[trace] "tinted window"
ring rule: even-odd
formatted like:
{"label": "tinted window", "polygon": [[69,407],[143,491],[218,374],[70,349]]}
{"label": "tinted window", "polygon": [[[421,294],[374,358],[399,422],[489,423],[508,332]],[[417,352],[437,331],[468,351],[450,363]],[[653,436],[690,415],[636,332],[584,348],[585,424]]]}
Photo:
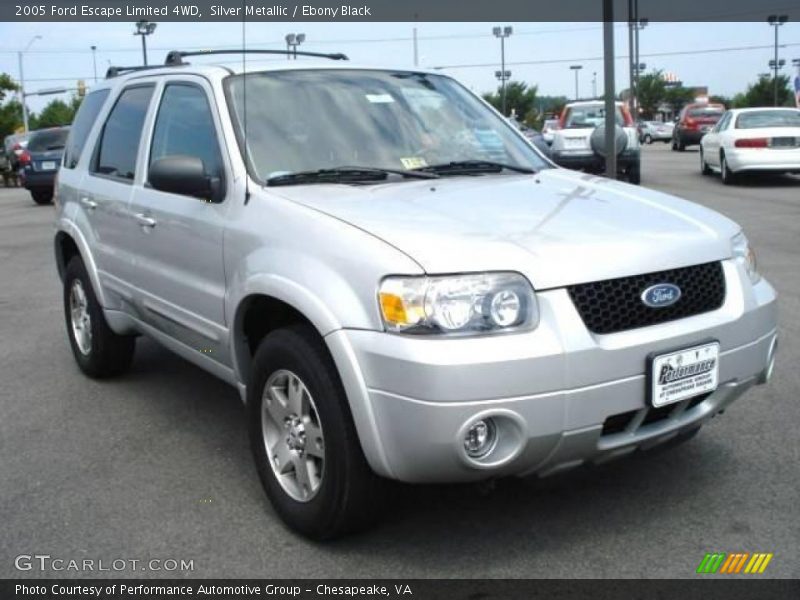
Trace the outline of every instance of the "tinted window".
{"label": "tinted window", "polygon": [[800,127],[800,111],[796,110],[771,110],[767,111],[762,111],[746,112],[739,115],[736,122],[736,127],[740,129],[750,129],[772,127]]}
{"label": "tinted window", "polygon": [[690,109],[688,112],[688,116],[694,118],[714,118],[718,119],[723,113],[723,109],[717,108],[707,107],[709,108],[700,108]]}
{"label": "tinted window", "polygon": [[69,132],[69,128],[59,128],[39,131],[33,134],[29,141],[28,148],[29,152],[42,152],[50,150],[56,150],[63,149]]}
{"label": "tinted window", "polygon": [[105,124],[96,155],[94,172],[131,180],[134,178],[138,148],[144,120],[153,90],[153,85],[129,88],[120,95]]}
{"label": "tinted window", "polygon": [[88,94],[82,103],[74,119],[68,140],[66,145],[64,161],[64,166],[68,168],[74,168],[77,164],[80,158],[81,153],[94,123],[103,105],[109,94],[109,89],[104,89]]}
{"label": "tinted window", "polygon": [[[595,105],[587,105],[575,106],[568,108],[565,124],[565,128],[594,128],[605,124],[605,107],[600,103]],[[621,126],[625,125],[624,115],[620,106],[616,106],[615,113],[615,118],[617,125]]]}
{"label": "tinted window", "polygon": [[207,174],[219,176],[222,172],[222,165],[212,116],[205,92],[199,87],[182,84],[171,84],[165,88],[155,126],[150,156],[150,162],[167,156],[182,155],[198,157],[203,161]]}

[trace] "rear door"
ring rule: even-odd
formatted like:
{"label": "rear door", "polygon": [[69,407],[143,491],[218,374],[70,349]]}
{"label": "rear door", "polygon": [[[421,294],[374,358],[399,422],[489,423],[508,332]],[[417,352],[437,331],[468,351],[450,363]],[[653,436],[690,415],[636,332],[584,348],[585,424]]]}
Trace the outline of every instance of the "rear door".
{"label": "rear door", "polygon": [[[133,192],[131,210],[138,240],[135,246],[137,266],[135,282],[141,293],[142,316],[151,325],[211,359],[228,364],[224,308],[225,278],[223,262],[223,231],[230,199],[223,197],[215,201],[156,190],[149,184],[146,169]],[[207,174],[219,177],[225,190],[231,180],[226,148],[222,142],[220,119],[212,88],[203,77],[183,75],[164,79],[159,91],[158,105],[149,125],[143,160],[148,165],[161,158],[172,156],[196,156],[202,160]]]}
{"label": "rear door", "polygon": [[137,161],[143,126],[155,89],[155,83],[132,83],[122,88],[104,123],[93,152],[88,171],[81,184],[80,204],[90,215],[95,238],[91,243],[94,248],[100,282],[109,298],[116,298],[131,303],[133,297],[134,263],[135,257],[131,251],[136,233],[128,208],[134,185],[137,169],[141,168]]}

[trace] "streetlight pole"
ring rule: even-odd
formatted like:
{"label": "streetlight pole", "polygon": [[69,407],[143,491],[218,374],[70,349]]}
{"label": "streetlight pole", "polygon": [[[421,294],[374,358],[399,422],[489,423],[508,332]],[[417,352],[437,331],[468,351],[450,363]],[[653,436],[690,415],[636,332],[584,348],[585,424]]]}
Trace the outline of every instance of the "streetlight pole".
{"label": "streetlight pole", "polygon": [[592,75],[592,93],[593,99],[597,98],[597,73],[595,70]]}
{"label": "streetlight pole", "polygon": [[633,23],[634,37],[633,69],[634,83],[633,87],[634,93],[634,114],[638,116],[638,95],[640,72],[639,32],[647,26],[649,22],[647,18],[640,19],[638,15],[638,0],[634,0],[634,9],[635,19]]}
{"label": "streetlight pole", "polygon": [[770,61],[773,68],[774,106],[778,106],[778,72],[781,66],[778,57],[778,51],[779,27],[788,21],[788,15],[773,15],[768,16],[767,21],[770,26],[774,27],[774,61]]}
{"label": "streetlight pole", "polygon": [[288,34],[284,37],[287,44],[287,60],[291,55],[296,61],[297,57],[297,46],[303,43],[306,37],[304,33],[299,33],[295,34]]}
{"label": "streetlight pole", "polygon": [[23,59],[23,55],[31,46],[36,40],[42,39],[42,35],[35,35],[28,43],[24,50],[18,52],[18,63],[20,75],[20,91],[23,119],[23,125],[25,134],[29,131],[29,120],[25,97],[26,99],[24,78]]}
{"label": "streetlight pole", "polygon": [[605,172],[607,177],[613,179],[617,177],[616,125],[615,95],[614,26],[614,0],[603,0],[603,23],[604,69],[604,97],[605,116],[604,143],[606,156],[605,161]]}
{"label": "streetlight pole", "polygon": [[582,69],[582,65],[571,65],[569,68],[574,71],[575,75],[575,100],[577,101],[579,98],[579,85],[578,72]]}
{"label": "streetlight pole", "polygon": [[97,81],[97,75],[96,54],[96,47],[97,46],[93,45],[90,47],[92,51],[93,64],[94,80],[95,84]]}
{"label": "streetlight pole", "polygon": [[635,0],[628,0],[628,41],[629,49],[628,54],[629,80],[628,103],[630,112],[633,114],[635,110],[634,105],[635,90],[634,89],[635,84],[634,69],[635,58],[634,47],[634,22],[636,17],[635,12]]}
{"label": "streetlight pole", "polygon": [[146,38],[154,32],[157,26],[157,23],[146,21],[148,20],[141,20],[136,23],[136,30],[133,34],[141,36],[142,42],[143,61],[144,67],[148,65],[147,57]]}
{"label": "streetlight pole", "polygon": [[513,28],[510,26],[505,26],[503,27],[494,27],[492,31],[494,36],[500,39],[501,47],[501,72],[502,76],[501,81],[501,103],[503,116],[506,116],[506,79],[505,58],[504,45],[505,39],[513,33]]}

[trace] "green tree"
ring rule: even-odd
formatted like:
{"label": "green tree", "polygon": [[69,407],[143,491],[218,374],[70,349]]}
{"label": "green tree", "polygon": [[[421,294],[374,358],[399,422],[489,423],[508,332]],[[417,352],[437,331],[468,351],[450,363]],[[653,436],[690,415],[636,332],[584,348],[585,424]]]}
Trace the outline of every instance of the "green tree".
{"label": "green tree", "polygon": [[22,114],[21,105],[18,101],[13,99],[6,101],[7,96],[11,92],[18,91],[19,88],[15,81],[6,73],[0,73],[0,104],[0,122],[0,139],[13,133],[22,123]]}
{"label": "green tree", "polygon": [[[517,116],[520,121],[530,125],[529,121],[533,121],[537,118],[536,108],[537,86],[529,86],[523,82],[510,81],[506,85],[506,116],[510,115],[513,111]],[[483,95],[484,99],[495,107],[497,110],[502,111],[502,87],[499,87],[496,93],[487,93]]]}
{"label": "green tree", "polygon": [[[769,75],[765,74],[761,74],[756,82],[748,86],[745,92],[737,94],[732,101],[733,107],[738,108],[765,106],[773,106],[774,100],[774,79]],[[785,75],[778,75],[778,106],[794,106],[794,100],[792,92],[789,88],[789,77]]]}
{"label": "green tree", "polygon": [[679,112],[685,105],[694,101],[696,96],[695,91],[690,88],[683,87],[681,84],[676,86],[667,86],[666,89],[665,99],[666,103],[670,105],[675,113]]}
{"label": "green tree", "polygon": [[31,121],[35,123],[35,128],[43,128],[70,125],[74,119],[75,113],[80,102],[73,98],[68,103],[60,99],[55,99],[49,102],[39,114]]}
{"label": "green tree", "polygon": [[643,119],[653,119],[659,107],[667,98],[667,86],[662,76],[662,72],[657,70],[653,72],[640,76],[637,91],[637,96]]}

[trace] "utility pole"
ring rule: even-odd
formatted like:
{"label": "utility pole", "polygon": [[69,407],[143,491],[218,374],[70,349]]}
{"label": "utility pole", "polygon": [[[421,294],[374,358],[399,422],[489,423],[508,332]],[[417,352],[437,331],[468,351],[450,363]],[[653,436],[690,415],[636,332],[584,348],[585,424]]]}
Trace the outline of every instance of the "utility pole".
{"label": "utility pole", "polygon": [[413,29],[413,63],[416,68],[418,65],[418,44],[417,29],[415,26]]}
{"label": "utility pole", "polygon": [[592,79],[592,95],[593,99],[597,98],[597,72],[593,70]]}
{"label": "utility pole", "polygon": [[569,68],[574,71],[575,75],[575,100],[577,101],[579,98],[579,83],[578,72],[582,69],[582,65],[571,65]]}
{"label": "utility pole", "polygon": [[93,45],[90,47],[92,51],[93,64],[94,80],[95,84],[97,81],[97,75],[96,54],[96,47],[97,46]]}
{"label": "utility pole", "polygon": [[649,20],[645,18],[639,18],[638,5],[638,0],[633,0],[634,4],[634,12],[635,18],[633,23],[634,39],[634,50],[633,71],[634,85],[633,83],[634,95],[634,119],[638,118],[639,107],[638,96],[640,73],[641,72],[640,65],[639,38],[639,32],[648,25]]}
{"label": "utility pole", "polygon": [[20,95],[22,108],[24,132],[29,132],[29,118],[26,103],[25,85],[23,63],[23,55],[31,46],[36,40],[42,39],[42,35],[35,35],[28,43],[24,50],[18,52],[18,63],[20,75]]}
{"label": "utility pole", "polygon": [[774,27],[774,60],[769,62],[773,70],[774,105],[774,106],[778,106],[778,76],[779,70],[786,62],[780,63],[778,56],[778,51],[779,27],[786,23],[788,20],[788,15],[773,15],[768,16],[767,21],[770,26]]}
{"label": "utility pole", "polygon": [[628,0],[628,42],[629,48],[628,52],[629,82],[629,92],[628,103],[631,114],[635,114],[635,108],[634,104],[635,94],[635,90],[634,63],[636,59],[634,55],[634,29],[635,11],[634,4],[635,0]]}
{"label": "utility pole", "polygon": [[614,69],[615,58],[614,53],[614,0],[603,0],[604,65],[605,119],[605,126],[606,176],[612,179],[616,179],[617,167],[616,136],[615,76]]}
{"label": "utility pole", "polygon": [[506,26],[502,27],[495,27],[492,29],[494,36],[500,38],[501,46],[501,96],[502,112],[504,117],[506,114],[506,81],[505,56],[504,45],[505,39],[513,33],[513,28],[510,26]]}

